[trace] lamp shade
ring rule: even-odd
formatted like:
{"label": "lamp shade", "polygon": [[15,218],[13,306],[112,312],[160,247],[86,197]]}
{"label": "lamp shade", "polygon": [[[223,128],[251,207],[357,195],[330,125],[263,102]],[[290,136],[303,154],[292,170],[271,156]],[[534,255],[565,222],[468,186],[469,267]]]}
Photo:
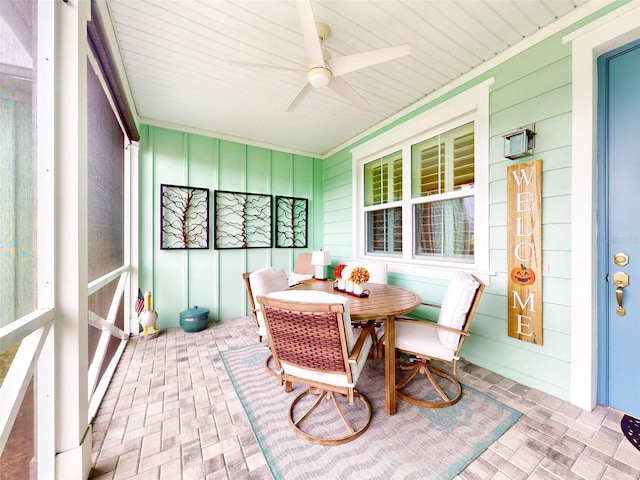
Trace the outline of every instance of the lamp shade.
{"label": "lamp shade", "polygon": [[331,264],[330,256],[330,252],[321,250],[319,251],[314,251],[312,254],[311,264],[315,266],[325,266]]}
{"label": "lamp shade", "polygon": [[311,264],[315,266],[315,275],[316,279],[326,280],[326,269],[325,267],[331,263],[330,256],[330,252],[321,250],[319,251],[315,251],[312,253]]}

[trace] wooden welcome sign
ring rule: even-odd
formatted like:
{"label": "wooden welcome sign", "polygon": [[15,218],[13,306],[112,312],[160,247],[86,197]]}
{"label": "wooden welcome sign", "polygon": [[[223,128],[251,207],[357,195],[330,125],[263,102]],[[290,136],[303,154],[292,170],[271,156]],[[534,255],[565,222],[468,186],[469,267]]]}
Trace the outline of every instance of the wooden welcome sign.
{"label": "wooden welcome sign", "polygon": [[542,345],[542,225],[541,205],[542,185],[542,159],[529,162],[521,163],[507,167],[507,240],[508,330],[508,336],[532,343]]}

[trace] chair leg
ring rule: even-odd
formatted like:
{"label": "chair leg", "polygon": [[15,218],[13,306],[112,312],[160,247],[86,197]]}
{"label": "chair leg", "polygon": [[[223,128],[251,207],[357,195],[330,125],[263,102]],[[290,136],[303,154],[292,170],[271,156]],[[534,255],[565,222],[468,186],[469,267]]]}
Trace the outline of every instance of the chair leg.
{"label": "chair leg", "polygon": [[[407,378],[396,385],[396,396],[403,400],[415,405],[430,408],[441,408],[453,405],[460,400],[462,393],[462,387],[455,377],[432,366],[429,360],[417,360],[413,366],[409,367],[412,371]],[[442,400],[430,402],[425,400],[420,400],[404,393],[400,390],[404,388],[416,377],[417,373],[424,373]],[[437,381],[436,376],[442,377],[451,383],[453,390],[452,394],[448,395]]]}
{"label": "chair leg", "polygon": [[264,367],[267,373],[273,376],[277,376],[277,374],[275,371],[269,364],[273,359],[273,355],[270,353],[266,359],[264,365]]}
{"label": "chair leg", "polygon": [[[296,397],[291,404],[289,410],[289,422],[295,433],[304,439],[312,443],[323,445],[337,445],[349,442],[360,436],[368,428],[371,418],[371,408],[368,399],[355,390],[346,397],[353,395],[353,402],[357,398],[365,409],[364,416],[364,423],[359,428],[354,426],[339,403],[335,393],[331,391],[310,388]],[[302,425],[305,421],[310,420],[311,415],[320,405],[323,399],[331,400],[347,431],[347,435],[328,438],[320,437],[303,430]],[[317,397],[310,407],[296,420],[294,418],[294,409],[296,405],[301,400],[308,395],[317,395]]]}

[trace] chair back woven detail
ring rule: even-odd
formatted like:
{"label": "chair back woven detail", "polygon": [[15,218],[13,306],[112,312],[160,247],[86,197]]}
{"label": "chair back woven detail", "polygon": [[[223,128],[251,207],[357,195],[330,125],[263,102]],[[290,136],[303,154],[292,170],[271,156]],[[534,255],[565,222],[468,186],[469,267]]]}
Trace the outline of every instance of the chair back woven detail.
{"label": "chair back woven detail", "polygon": [[345,367],[346,362],[344,344],[344,332],[341,326],[343,322],[341,312],[305,312],[293,311],[265,305],[264,311],[267,318],[277,365],[278,361],[283,361],[303,368],[338,373],[349,373]]}

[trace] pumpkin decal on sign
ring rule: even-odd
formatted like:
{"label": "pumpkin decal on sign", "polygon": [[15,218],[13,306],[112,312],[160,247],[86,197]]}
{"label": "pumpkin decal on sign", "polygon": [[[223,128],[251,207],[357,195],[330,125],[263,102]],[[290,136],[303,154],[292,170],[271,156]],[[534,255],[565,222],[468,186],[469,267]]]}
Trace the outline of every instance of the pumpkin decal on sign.
{"label": "pumpkin decal on sign", "polygon": [[512,281],[517,284],[524,285],[532,285],[535,281],[535,275],[534,271],[522,264],[518,267],[512,269],[510,276]]}

